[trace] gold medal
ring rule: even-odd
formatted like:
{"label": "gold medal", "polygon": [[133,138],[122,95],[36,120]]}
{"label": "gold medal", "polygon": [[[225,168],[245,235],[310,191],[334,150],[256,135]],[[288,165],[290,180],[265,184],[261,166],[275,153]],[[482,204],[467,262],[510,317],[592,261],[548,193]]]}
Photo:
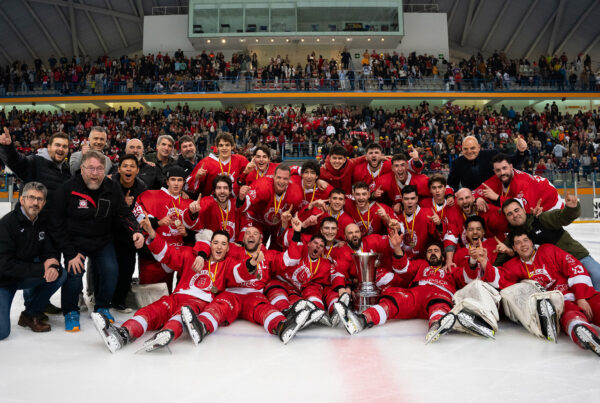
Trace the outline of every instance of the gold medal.
{"label": "gold medal", "polygon": [[177,218],[174,222],[175,226],[177,226],[177,227],[181,226],[182,222],[178,219]]}
{"label": "gold medal", "polygon": [[213,294],[217,294],[219,291],[219,289],[215,286],[214,285],[211,287],[211,291]]}

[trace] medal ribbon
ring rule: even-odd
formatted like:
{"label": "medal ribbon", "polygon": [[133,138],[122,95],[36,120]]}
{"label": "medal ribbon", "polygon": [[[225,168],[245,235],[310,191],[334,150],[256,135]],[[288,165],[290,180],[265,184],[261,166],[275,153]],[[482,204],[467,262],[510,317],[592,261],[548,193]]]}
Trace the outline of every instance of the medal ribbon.
{"label": "medal ribbon", "polygon": [[[364,221],[362,213],[359,211],[358,206],[356,209],[358,213],[362,223],[368,234],[370,223],[370,206],[368,206],[367,215],[367,223]],[[339,218],[339,215],[338,216]]]}
{"label": "medal ribbon", "polygon": [[320,264],[321,258],[319,257],[315,268],[313,272],[312,266],[312,262],[310,258],[310,256],[308,260],[309,262],[309,266],[311,273],[311,278],[312,278],[318,269],[318,268]]}
{"label": "medal ribbon", "polygon": [[285,197],[286,192],[284,192],[282,196],[280,198],[279,203],[277,203],[277,197],[275,194],[274,199],[274,206],[275,212],[274,211],[275,216],[279,211],[282,203]]}
{"label": "medal ribbon", "polygon": [[229,205],[229,201],[226,203],[228,203],[226,211],[226,215],[224,215],[223,209],[222,209],[219,204],[219,210],[221,217],[222,225],[222,229],[226,231],[227,229],[228,217],[230,210]]}

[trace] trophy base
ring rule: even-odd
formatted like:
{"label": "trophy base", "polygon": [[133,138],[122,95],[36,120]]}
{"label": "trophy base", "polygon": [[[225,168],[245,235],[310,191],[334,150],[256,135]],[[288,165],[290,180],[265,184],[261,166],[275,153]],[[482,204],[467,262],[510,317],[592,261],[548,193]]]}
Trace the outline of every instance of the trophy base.
{"label": "trophy base", "polygon": [[358,294],[354,304],[354,308],[357,313],[362,313],[368,308],[378,303],[380,295],[378,291],[376,294],[362,295]]}

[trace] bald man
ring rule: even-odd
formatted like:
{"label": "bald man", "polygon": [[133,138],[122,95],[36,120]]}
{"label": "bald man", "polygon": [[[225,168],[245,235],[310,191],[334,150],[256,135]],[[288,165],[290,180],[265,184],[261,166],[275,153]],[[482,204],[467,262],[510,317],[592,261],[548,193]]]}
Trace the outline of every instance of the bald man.
{"label": "bald man", "polygon": [[[491,161],[494,156],[500,151],[496,150],[482,150],[478,140],[473,136],[468,136],[463,139],[462,146],[462,154],[452,165],[448,178],[448,185],[452,187],[455,191],[462,187],[466,187],[472,190],[474,190],[494,174],[493,167]],[[527,145],[526,141],[519,137],[517,144],[517,153],[511,157],[511,162],[516,166],[520,166],[520,161],[524,160],[527,149]]]}
{"label": "bald man", "polygon": [[157,190],[164,186],[166,180],[161,169],[154,164],[146,161],[144,157],[144,147],[142,142],[138,139],[131,139],[127,141],[125,149],[125,154],[132,154],[136,156],[139,162],[139,174],[137,175],[146,185],[148,189]]}

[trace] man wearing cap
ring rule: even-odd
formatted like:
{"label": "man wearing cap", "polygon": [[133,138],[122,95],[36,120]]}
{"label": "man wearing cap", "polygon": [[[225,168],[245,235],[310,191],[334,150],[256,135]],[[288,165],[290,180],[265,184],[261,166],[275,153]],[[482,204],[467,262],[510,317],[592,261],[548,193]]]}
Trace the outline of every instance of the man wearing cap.
{"label": "man wearing cap", "polygon": [[[185,172],[183,168],[177,165],[173,165],[166,170],[166,187],[159,190],[147,190],[138,196],[133,212],[139,223],[147,215],[153,227],[169,245],[182,246],[187,233],[183,223],[183,213],[194,200],[182,198],[182,190],[185,183]],[[169,285],[173,274],[173,270],[164,265],[160,264],[147,253],[142,252],[140,258],[140,284],[150,284],[165,281]]]}

